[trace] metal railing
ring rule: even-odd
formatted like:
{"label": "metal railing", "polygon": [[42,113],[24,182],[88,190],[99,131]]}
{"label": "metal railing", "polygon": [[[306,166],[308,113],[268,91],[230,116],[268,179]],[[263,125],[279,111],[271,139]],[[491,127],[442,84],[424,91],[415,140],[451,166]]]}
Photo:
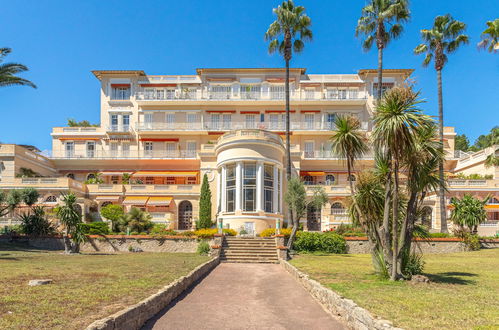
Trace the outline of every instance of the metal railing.
{"label": "metal railing", "polygon": [[52,158],[57,159],[139,159],[193,159],[197,158],[197,150],[174,150],[170,151],[164,150],[138,150],[133,151],[122,152],[114,151],[97,151],[89,152],[85,151],[79,152],[57,152],[53,153]]}

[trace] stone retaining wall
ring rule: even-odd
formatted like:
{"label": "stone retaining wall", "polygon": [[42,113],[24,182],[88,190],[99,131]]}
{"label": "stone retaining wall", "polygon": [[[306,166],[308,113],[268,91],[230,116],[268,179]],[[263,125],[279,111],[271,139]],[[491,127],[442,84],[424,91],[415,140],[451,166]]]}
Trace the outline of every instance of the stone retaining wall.
{"label": "stone retaining wall", "polygon": [[375,318],[365,309],[358,306],[354,301],[345,298],[333,291],[323,286],[317,281],[310,279],[308,275],[300,271],[285,260],[281,260],[280,263],[312,296],[316,300],[331,314],[339,317],[346,322],[349,327],[353,329],[360,329],[364,330],[369,329],[390,329],[394,330],[399,328],[393,327],[390,321]]}
{"label": "stone retaining wall", "polygon": [[194,283],[202,278],[219,264],[219,259],[215,258],[195,268],[187,275],[176,280],[172,283],[159,290],[158,292],[136,304],[120,311],[110,316],[100,320],[95,321],[86,328],[88,330],[107,330],[124,329],[131,330],[140,329],[149,319],[153,317],[164,308],[173,300]]}
{"label": "stone retaining wall", "polygon": [[[449,253],[462,252],[467,251],[466,245],[460,241],[443,241],[437,240],[422,241],[413,241],[411,246],[414,251],[419,252],[431,254],[445,253]],[[370,253],[370,248],[368,240],[357,240],[349,239],[346,241],[348,249],[348,253],[353,254],[365,254]],[[499,243],[497,246],[499,247]]]}

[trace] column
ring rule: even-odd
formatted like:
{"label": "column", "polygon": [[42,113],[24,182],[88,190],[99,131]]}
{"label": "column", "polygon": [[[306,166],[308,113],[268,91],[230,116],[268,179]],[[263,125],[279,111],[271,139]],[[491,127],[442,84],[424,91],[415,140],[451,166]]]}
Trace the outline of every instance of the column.
{"label": "column", "polygon": [[277,165],[274,165],[273,168],[273,205],[273,213],[277,213],[278,211],[278,197],[279,191],[278,187],[279,173]]}
{"label": "column", "polygon": [[279,180],[280,184],[279,195],[280,196],[279,200],[278,209],[281,214],[284,214],[283,207],[282,209],[283,201],[283,193],[282,193],[284,189],[283,187],[284,185],[283,178],[283,174],[284,170],[282,169],[280,170],[279,171]]}
{"label": "column", "polygon": [[263,211],[263,196],[264,196],[263,192],[264,186],[263,182],[264,174],[263,162],[259,161],[258,160],[256,167],[256,211],[259,212],[259,211]]}
{"label": "column", "polygon": [[235,207],[235,211],[241,211],[242,207],[242,179],[243,181],[242,174],[242,162],[237,162],[236,165],[236,198],[235,203],[236,201]]}
{"label": "column", "polygon": [[221,179],[221,183],[219,186],[221,191],[219,193],[221,197],[220,204],[221,202],[221,212],[226,212],[226,167],[224,164],[221,169],[221,176],[220,181]]}

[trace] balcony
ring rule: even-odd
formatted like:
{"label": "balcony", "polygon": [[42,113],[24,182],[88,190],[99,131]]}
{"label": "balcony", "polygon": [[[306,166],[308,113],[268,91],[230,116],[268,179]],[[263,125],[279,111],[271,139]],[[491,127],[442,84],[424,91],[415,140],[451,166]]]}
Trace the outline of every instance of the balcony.
{"label": "balcony", "polygon": [[7,188],[11,187],[16,188],[22,187],[25,188],[30,187],[38,189],[61,189],[63,190],[72,189],[80,191],[83,191],[84,185],[81,183],[70,178],[64,177],[40,177],[36,178],[14,178],[13,183],[4,183],[0,184],[3,188]]}
{"label": "balcony", "polygon": [[456,179],[450,179],[447,181],[449,188],[472,188],[476,187],[491,188],[495,188],[495,187],[499,186],[499,183],[495,180],[476,180]]}
{"label": "balcony", "polygon": [[137,123],[136,128],[137,131],[192,131],[196,131],[203,130],[203,126],[201,122],[192,122],[188,123],[180,122],[169,123],[159,122],[153,123]]}
{"label": "balcony", "polygon": [[130,125],[111,125],[106,127],[106,131],[109,133],[128,133],[132,131],[132,129]]}
{"label": "balcony", "polygon": [[183,100],[187,101],[192,100],[196,100],[201,99],[201,90],[194,90],[196,91],[182,92],[177,92],[179,91],[173,92],[160,93],[140,92],[136,92],[136,99],[139,101],[162,101]]}
{"label": "balcony", "polygon": [[308,195],[312,195],[315,190],[319,187],[322,187],[328,195],[350,195],[350,188],[347,183],[329,184],[322,183],[320,184],[308,184],[304,182],[307,194]]}
{"label": "balcony", "polygon": [[[334,160],[340,160],[346,159],[341,157],[334,153],[330,150],[323,150],[307,151],[305,150],[302,155],[303,159]],[[369,159],[374,159],[373,155],[369,153],[368,153],[366,154],[365,154],[361,157],[358,159],[371,160]]]}
{"label": "balcony", "polygon": [[155,184],[128,184],[123,186],[126,192],[126,194],[130,194],[134,195],[139,194],[155,194],[162,195],[166,194],[171,195],[187,194],[191,194],[196,195],[200,193],[200,185],[198,184],[171,185]]}
{"label": "balcony", "polygon": [[87,189],[89,194],[100,194],[104,193],[104,194],[108,193],[123,194],[124,190],[123,185],[119,184],[86,184]]}
{"label": "balcony", "polygon": [[83,151],[79,152],[75,151],[66,151],[54,152],[51,158],[54,159],[197,159],[197,150],[174,150],[170,151],[164,150],[148,150],[120,151],[122,152],[114,151],[92,151]]}

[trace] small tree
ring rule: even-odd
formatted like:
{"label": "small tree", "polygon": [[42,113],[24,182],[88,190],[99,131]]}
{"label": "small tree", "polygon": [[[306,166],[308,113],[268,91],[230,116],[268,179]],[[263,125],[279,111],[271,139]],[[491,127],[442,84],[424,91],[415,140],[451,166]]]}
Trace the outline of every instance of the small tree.
{"label": "small tree", "polygon": [[11,190],[7,193],[3,191],[0,192],[0,217],[7,215],[15,209],[21,202],[31,207],[34,203],[35,204],[39,197],[38,191],[32,188],[26,188],[21,190]]}
{"label": "small tree", "polygon": [[451,198],[451,204],[454,208],[452,211],[451,218],[452,222],[462,227],[466,227],[474,234],[476,234],[478,225],[486,221],[487,217],[485,207],[490,197],[486,197],[486,198],[482,200],[475,198],[468,194],[464,194],[466,195],[461,199],[455,197]]}
{"label": "small tree", "polygon": [[199,204],[199,220],[196,225],[198,229],[205,228],[209,228],[212,226],[211,211],[212,213],[211,191],[209,186],[207,174],[204,174],[201,189]]}
{"label": "small tree", "polygon": [[303,184],[298,177],[292,177],[288,182],[287,190],[284,197],[284,200],[288,206],[289,212],[292,216],[291,219],[293,219],[292,227],[292,231],[290,236],[288,240],[287,248],[290,249],[296,236],[296,233],[298,229],[300,220],[303,216],[305,214],[307,205],[306,200],[306,193],[305,188]]}
{"label": "small tree", "polygon": [[130,211],[122,216],[119,221],[118,228],[121,231],[126,231],[127,227],[133,232],[146,232],[150,230],[154,225],[151,221],[152,217],[149,213],[134,207],[132,207]]}
{"label": "small tree", "polygon": [[112,231],[116,231],[118,230],[117,225],[118,225],[118,221],[123,217],[124,213],[123,207],[119,205],[113,204],[109,204],[101,208],[101,216],[111,221],[111,223]]}
{"label": "small tree", "polygon": [[78,209],[77,198],[74,193],[70,192],[62,197],[63,204],[57,210],[57,216],[62,224],[65,228],[64,235],[63,240],[64,238],[65,252],[66,254],[73,253],[79,253],[79,249],[80,245],[85,238],[81,231],[82,217]]}

